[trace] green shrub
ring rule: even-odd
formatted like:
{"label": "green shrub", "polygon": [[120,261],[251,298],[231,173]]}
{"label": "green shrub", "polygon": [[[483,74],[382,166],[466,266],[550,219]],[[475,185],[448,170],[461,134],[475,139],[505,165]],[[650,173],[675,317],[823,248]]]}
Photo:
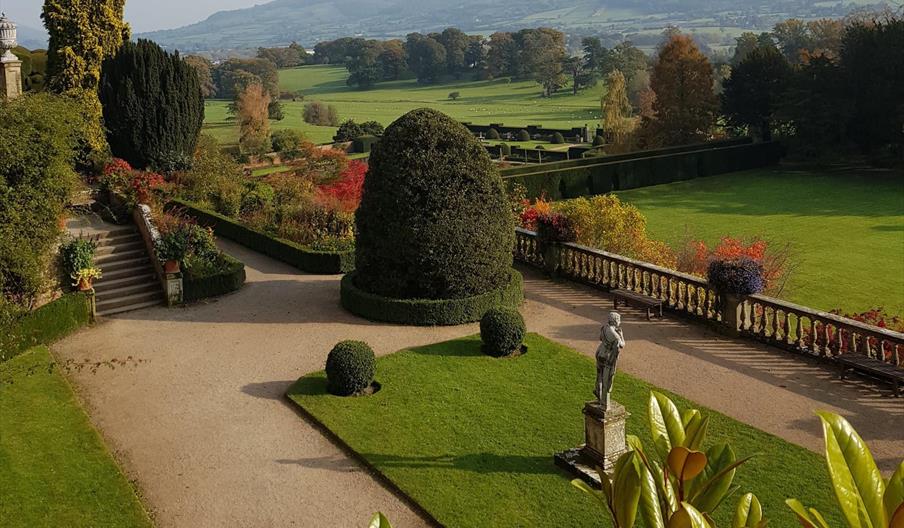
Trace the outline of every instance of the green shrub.
{"label": "green shrub", "polygon": [[6,361],[32,347],[41,344],[49,344],[88,324],[91,318],[90,305],[84,293],[69,293],[31,312],[23,314],[21,309],[0,299],[0,326],[3,330],[0,334],[0,363]]}
{"label": "green shrub", "polygon": [[262,210],[271,204],[275,198],[275,191],[270,185],[260,182],[249,182],[245,184],[245,191],[241,199],[241,207],[240,205],[241,214],[247,214]]}
{"label": "green shrub", "polygon": [[183,301],[188,302],[223,295],[239,289],[244,285],[246,278],[245,267],[243,263],[224,253],[219,253],[215,258],[202,258],[195,256],[186,257],[183,273]]}
{"label": "green shrub", "polygon": [[601,146],[605,145],[605,139],[600,135],[596,135],[593,140],[592,145],[595,146]]}
{"label": "green shrub", "polygon": [[343,396],[349,396],[361,392],[372,384],[376,369],[374,353],[370,346],[361,341],[341,341],[330,352],[327,359],[325,368],[328,381],[328,391],[334,395]]}
{"label": "green shrub", "polygon": [[380,143],[374,146],[360,206],[356,215],[357,230],[356,253],[359,287],[374,294],[403,299],[452,299],[469,297],[501,288],[510,276],[514,243],[514,227],[503,183],[486,150],[463,125],[436,110],[420,109],[408,113],[388,127]]}
{"label": "green shrub", "polygon": [[500,147],[501,154],[504,156],[509,156],[512,154],[512,150],[510,145],[503,143],[499,145]]}
{"label": "green shrub", "polygon": [[549,141],[553,144],[564,144],[565,142],[564,136],[559,132],[555,132],[552,136],[551,141]]}
{"label": "green shrub", "polygon": [[63,268],[66,274],[70,275],[80,270],[93,267],[93,261],[97,245],[95,241],[89,238],[85,238],[80,236],[68,242],[61,246],[60,251]]}
{"label": "green shrub", "polygon": [[304,139],[303,133],[293,129],[282,129],[273,132],[271,135],[271,144],[273,152],[279,153],[284,156],[288,154],[290,158],[298,153],[300,145]]}
{"label": "green shrub", "polygon": [[318,101],[312,101],[305,104],[303,112],[303,120],[307,123],[319,126],[339,126],[339,121],[338,111],[335,106],[326,104]]}
{"label": "green shrub", "polygon": [[501,288],[470,297],[457,299],[399,299],[376,295],[359,289],[355,284],[355,272],[350,273],[342,279],[340,289],[342,306],[351,312],[367,319],[402,324],[422,326],[455,325],[478,321],[489,309],[500,306],[518,307],[523,299],[523,277],[516,271],[512,269],[507,284]]}
{"label": "green shrub", "polygon": [[353,120],[349,119],[340,124],[338,129],[333,139],[337,142],[343,142],[352,141],[365,134],[363,127]]}
{"label": "green shrub", "polygon": [[494,128],[490,128],[486,134],[486,138],[490,140],[498,140],[500,139],[500,135],[498,131]]}
{"label": "green shrub", "polygon": [[282,121],[285,117],[283,106],[279,100],[272,100],[268,105],[268,118],[272,120],[278,121]]}
{"label": "green shrub", "polygon": [[531,141],[531,137],[527,130],[522,129],[518,131],[517,136],[517,140],[521,142],[524,142]]}
{"label": "green shrub", "polygon": [[515,308],[492,308],[482,317],[480,323],[480,332],[484,353],[494,357],[501,357],[510,355],[520,350],[525,334],[525,322],[520,313]]}
{"label": "green shrub", "polygon": [[377,136],[381,136],[384,134],[385,130],[382,124],[376,121],[368,121],[361,124],[361,128],[365,135]]}

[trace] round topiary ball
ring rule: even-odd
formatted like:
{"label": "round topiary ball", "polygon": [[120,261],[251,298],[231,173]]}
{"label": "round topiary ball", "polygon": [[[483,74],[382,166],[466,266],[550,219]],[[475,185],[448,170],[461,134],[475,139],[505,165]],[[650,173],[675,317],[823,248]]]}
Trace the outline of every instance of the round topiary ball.
{"label": "round topiary ball", "polygon": [[517,133],[517,137],[518,141],[524,142],[532,140],[531,139],[531,137],[527,130],[522,129]]}
{"label": "round topiary ball", "polygon": [[325,369],[328,381],[328,391],[332,394],[340,396],[347,396],[355,394],[367,388],[372,384],[375,373],[375,355],[370,346],[361,341],[342,341],[335,346],[328,355]]}
{"label": "round topiary ball", "polygon": [[563,135],[559,132],[555,132],[552,136],[551,141],[552,144],[561,144],[565,143],[565,140]]}
{"label": "round topiary ball", "polygon": [[356,287],[372,294],[399,299],[461,299],[497,290],[508,284],[512,273],[512,249],[514,245],[514,224],[503,182],[487,151],[466,127],[442,113],[432,109],[418,109],[404,115],[387,128],[380,143],[374,146],[359,208],[356,214]]}
{"label": "round topiary ball", "polygon": [[494,128],[490,128],[487,133],[486,137],[490,140],[498,140],[500,139],[500,135],[498,131]]}
{"label": "round topiary ball", "polygon": [[603,137],[599,135],[598,135],[594,137],[592,144],[594,146],[601,146],[605,144],[605,141]]}
{"label": "round topiary ball", "polygon": [[520,351],[525,333],[525,323],[523,318],[517,310],[512,308],[495,308],[486,312],[480,323],[480,332],[484,353],[494,357],[508,356]]}

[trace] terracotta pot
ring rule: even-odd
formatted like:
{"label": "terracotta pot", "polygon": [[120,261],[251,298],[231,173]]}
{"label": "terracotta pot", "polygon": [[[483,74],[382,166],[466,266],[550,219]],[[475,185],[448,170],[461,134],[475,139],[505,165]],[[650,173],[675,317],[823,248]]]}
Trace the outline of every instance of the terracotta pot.
{"label": "terracotta pot", "polygon": [[80,278],[78,285],[78,290],[84,292],[89,291],[93,288],[91,279],[85,278]]}
{"label": "terracotta pot", "polygon": [[175,260],[169,260],[164,263],[164,271],[169,274],[178,273],[180,269],[179,261]]}

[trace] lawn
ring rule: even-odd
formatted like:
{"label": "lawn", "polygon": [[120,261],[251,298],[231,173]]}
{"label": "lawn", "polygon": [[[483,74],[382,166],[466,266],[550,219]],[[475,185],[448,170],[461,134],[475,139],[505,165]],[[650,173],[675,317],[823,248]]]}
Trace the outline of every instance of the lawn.
{"label": "lawn", "polygon": [[[598,505],[569,484],[571,477],[554,466],[553,453],[581,444],[583,436],[582,402],[590,398],[596,368],[590,358],[532,333],[526,340],[530,352],[516,359],[494,359],[481,354],[479,338],[471,337],[402,351],[377,360],[377,379],[384,388],[370,397],[342,398],[325,394],[326,380],[322,372],[303,377],[287,391],[290,398],[316,418],[447,527],[562,526],[595,527],[604,525]],[[720,414],[700,408],[711,417],[708,444],[729,440],[739,455],[759,454],[740,469],[735,482],[743,492],[754,491],[762,501],[773,526],[793,526],[796,521],[783,502],[786,497],[798,497],[826,514],[831,524],[840,524],[822,457]],[[646,407],[652,385],[619,373],[613,396],[631,412],[627,431],[649,441],[646,425]],[[720,527],[729,525],[736,498],[716,512]],[[680,410],[694,404],[673,395]]]}
{"label": "lawn", "polygon": [[[291,102],[284,102],[285,120],[272,123],[272,129],[291,128],[300,130],[316,143],[330,143],[336,128],[315,126],[304,123],[302,113],[306,101],[318,101],[335,105],[338,109],[340,120],[353,119],[359,122],[375,120],[387,125],[405,113],[415,108],[430,107],[440,110],[457,119],[481,124],[498,123],[517,126],[533,124],[559,128],[589,125],[592,129],[600,118],[599,101],[602,85],[583,91],[576,96],[566,89],[550,98],[542,98],[540,86],[532,81],[511,82],[507,79],[483,81],[455,81],[426,86],[410,80],[379,83],[371,90],[360,90],[348,87],[345,83],[348,73],[343,66],[316,65],[284,70],[280,70],[280,90],[285,91],[299,91],[305,94],[305,101]],[[238,133],[234,121],[228,120],[227,101],[211,100],[206,103],[205,132],[212,134],[223,143],[236,143]],[[460,93],[459,100],[448,100],[448,95],[456,90]]]}
{"label": "lawn", "polygon": [[0,365],[0,491],[0,517],[5,528],[45,526],[84,527],[149,527],[153,525],[129,482],[118,467],[77,401],[68,383],[57,370],[50,370],[52,359],[46,347],[36,347],[20,356]]}
{"label": "lawn", "polygon": [[697,179],[679,183],[644,188],[617,193],[623,200],[638,206],[648,219],[648,229],[652,236],[678,246],[687,232],[712,244],[725,235],[739,237],[760,236],[776,244],[791,243],[797,266],[782,298],[820,310],[842,309],[847,312],[861,312],[880,305],[893,313],[904,314],[904,181],[898,173],[849,170],[825,171],[773,168]]}

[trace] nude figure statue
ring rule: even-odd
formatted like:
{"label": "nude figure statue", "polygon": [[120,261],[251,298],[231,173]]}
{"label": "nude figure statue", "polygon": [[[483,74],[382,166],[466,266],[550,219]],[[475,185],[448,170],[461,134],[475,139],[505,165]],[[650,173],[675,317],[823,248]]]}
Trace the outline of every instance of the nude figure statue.
{"label": "nude figure statue", "polygon": [[620,350],[625,347],[625,340],[620,326],[621,318],[617,312],[609,312],[608,321],[601,329],[600,336],[601,343],[596,352],[597,376],[594,394],[604,411],[608,409],[612,387]]}

